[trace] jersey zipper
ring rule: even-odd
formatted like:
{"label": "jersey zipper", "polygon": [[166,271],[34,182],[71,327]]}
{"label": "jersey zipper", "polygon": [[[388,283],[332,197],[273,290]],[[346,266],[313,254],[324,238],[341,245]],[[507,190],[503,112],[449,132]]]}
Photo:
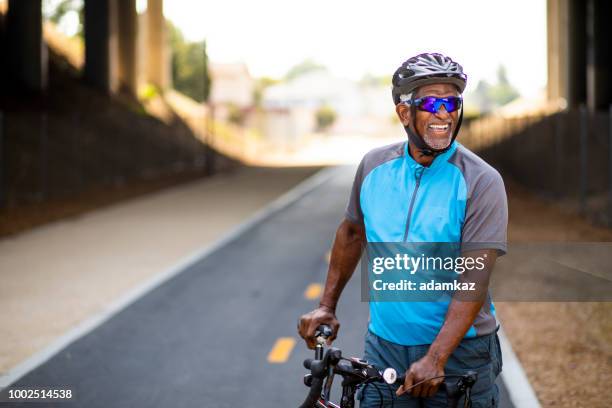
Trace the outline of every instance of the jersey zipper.
{"label": "jersey zipper", "polygon": [[407,240],[410,226],[411,216],[413,209],[414,204],[419,187],[422,176],[425,169],[422,167],[418,167],[415,172],[416,183],[414,191],[413,191],[410,203],[406,221],[405,233],[404,235],[403,242],[406,242]]}

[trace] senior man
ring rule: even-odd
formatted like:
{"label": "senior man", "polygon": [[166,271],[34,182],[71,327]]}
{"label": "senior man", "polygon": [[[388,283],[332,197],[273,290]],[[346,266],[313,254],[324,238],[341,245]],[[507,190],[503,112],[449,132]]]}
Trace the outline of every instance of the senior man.
{"label": "senior man", "polygon": [[[342,291],[358,263],[365,245],[371,243],[459,243],[463,254],[486,260],[485,275],[475,279],[484,287],[485,296],[433,302],[370,301],[370,318],[365,340],[365,358],[379,368],[393,367],[406,373],[406,381],[392,395],[383,388],[384,406],[391,406],[390,398],[395,398],[394,407],[446,407],[446,395],[439,389],[443,375],[476,370],[479,378],[472,391],[472,407],[497,407],[498,392],[495,382],[502,366],[494,307],[486,291],[489,276],[497,257],[506,252],[507,202],[503,181],[498,172],[455,140],[460,128],[463,114],[462,96],[467,80],[462,67],[449,57],[436,53],[424,53],[408,59],[394,72],[392,94],[395,110],[408,135],[408,140],[373,150],[365,155],[358,167],[345,217],[336,232],[325,289],[318,308],[302,316],[298,325],[299,332],[311,349],[315,346],[314,331],[320,324],[329,324],[334,332],[330,341],[336,337],[340,326],[335,314],[336,306]],[[366,387],[360,392],[361,407],[380,407],[380,393],[373,387]]]}

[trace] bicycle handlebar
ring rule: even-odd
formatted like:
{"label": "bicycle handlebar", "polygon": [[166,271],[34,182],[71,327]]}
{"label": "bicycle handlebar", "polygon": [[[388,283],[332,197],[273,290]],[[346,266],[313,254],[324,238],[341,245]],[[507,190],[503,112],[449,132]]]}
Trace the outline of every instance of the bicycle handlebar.
{"label": "bicycle handlebar", "polygon": [[305,400],[300,406],[300,408],[313,408],[319,399],[320,399],[326,374],[323,362],[323,346],[327,338],[331,336],[332,332],[331,326],[321,325],[315,330],[316,345],[315,352],[315,359],[306,359],[303,364],[305,368],[312,372],[304,377],[304,384],[310,387],[310,390]]}
{"label": "bicycle handlebar", "polygon": [[[446,391],[447,398],[449,401],[449,406],[456,406],[460,397],[469,389],[474,385],[478,377],[477,371],[468,371],[464,374],[460,375],[446,375],[442,377],[447,378],[440,384],[439,388]],[[396,369],[388,368],[383,371],[382,375],[384,379],[388,384],[401,385],[405,383],[406,375],[397,375]],[[458,379],[455,381],[446,380],[450,378],[456,378]]]}
{"label": "bicycle handlebar", "polygon": [[[389,384],[402,385],[405,381],[405,375],[398,375],[395,369],[388,368],[381,372],[376,369],[366,361],[355,358],[347,359],[342,357],[341,351],[336,348],[330,348],[323,356],[323,348],[326,340],[332,333],[331,327],[324,325],[320,325],[315,332],[317,343],[315,350],[315,359],[306,359],[303,366],[311,372],[304,377],[304,384],[311,388],[300,408],[312,408],[318,406],[327,406],[325,400],[329,395],[324,398],[321,404],[324,381],[327,376],[341,375],[345,380],[351,379],[353,385],[375,381]],[[477,372],[468,370],[464,375],[445,375],[444,379],[457,378],[457,382],[445,380],[439,387],[445,389],[449,407],[457,407],[459,399],[466,393],[465,407],[468,402],[471,389],[478,377]]]}
{"label": "bicycle handlebar", "polygon": [[[300,406],[299,408],[313,408],[319,399],[320,398],[323,385],[323,379],[317,378],[312,378],[311,376],[310,390],[304,402]],[[305,377],[305,384],[307,381]]]}

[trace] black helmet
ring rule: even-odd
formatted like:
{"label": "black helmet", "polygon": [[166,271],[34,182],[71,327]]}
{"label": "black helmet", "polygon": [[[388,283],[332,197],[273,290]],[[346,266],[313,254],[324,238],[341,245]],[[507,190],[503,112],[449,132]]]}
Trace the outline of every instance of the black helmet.
{"label": "black helmet", "polygon": [[466,86],[467,77],[463,72],[462,66],[455,62],[450,58],[438,53],[422,53],[407,60],[396,70],[392,78],[392,94],[393,100],[396,105],[400,102],[400,95],[405,94],[409,94],[419,87],[427,84],[438,83],[450,83],[456,85],[461,94]]}

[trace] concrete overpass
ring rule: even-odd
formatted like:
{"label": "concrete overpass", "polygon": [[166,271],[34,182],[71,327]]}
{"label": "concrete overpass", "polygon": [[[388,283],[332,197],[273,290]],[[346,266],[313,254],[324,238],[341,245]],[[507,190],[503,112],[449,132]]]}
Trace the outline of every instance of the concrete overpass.
{"label": "concrete overpass", "polygon": [[[171,75],[163,12],[163,0],[149,0],[146,14],[140,17],[136,12],[136,0],[85,0],[85,58],[84,79],[93,86],[111,93],[123,88],[135,94],[139,82],[148,82],[162,89],[169,87]],[[548,54],[548,96],[550,100],[565,99],[569,108],[587,104],[590,110],[607,109],[612,102],[612,85],[610,77],[612,71],[611,52],[608,42],[612,37],[611,28],[606,19],[612,12],[610,2],[605,0],[547,0]],[[41,0],[0,0],[0,10],[4,9],[2,23],[12,77],[29,90],[40,91],[45,89],[47,80],[46,50],[42,36]]]}
{"label": "concrete overpass", "polygon": [[[111,93],[122,89],[135,94],[139,83],[148,82],[163,90],[170,86],[171,80],[169,50],[166,39],[166,30],[163,13],[163,0],[148,0],[146,13],[140,17],[136,11],[136,0],[84,0],[85,62],[83,77],[85,81],[102,90]],[[47,85],[47,53],[42,34],[42,0],[0,0],[0,10],[2,10],[2,25],[8,57],[10,78],[29,91],[43,91]]]}
{"label": "concrete overpass", "polygon": [[552,100],[564,98],[569,108],[586,105],[590,111],[608,109],[612,102],[612,68],[610,40],[612,36],[612,28],[608,20],[612,13],[612,2],[604,0],[547,0],[548,52],[548,97]]}

